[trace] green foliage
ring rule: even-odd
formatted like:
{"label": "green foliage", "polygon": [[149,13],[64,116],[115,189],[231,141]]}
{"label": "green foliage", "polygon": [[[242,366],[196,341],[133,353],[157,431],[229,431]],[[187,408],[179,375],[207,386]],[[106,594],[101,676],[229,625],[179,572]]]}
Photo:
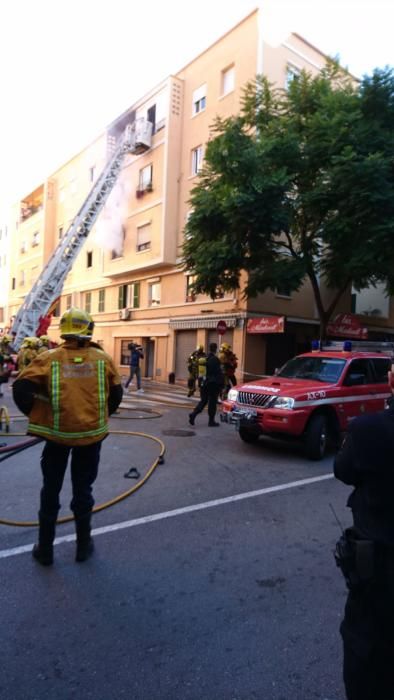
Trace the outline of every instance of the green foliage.
{"label": "green foliage", "polygon": [[[196,275],[195,290],[214,297],[218,287],[229,290],[239,287],[242,271],[247,273],[243,294],[249,297],[284,284],[295,292],[308,277],[313,288],[321,320],[325,324],[344,290],[352,283],[358,288],[383,281],[391,293],[394,289],[394,249],[392,245],[394,221],[394,78],[392,70],[377,70],[357,85],[332,61],[315,77],[305,72],[291,82],[287,91],[276,88],[261,76],[246,86],[240,115],[215,122],[213,137],[207,145],[204,168],[191,194],[192,212],[186,227],[182,264]],[[338,291],[329,307],[324,308],[318,282],[319,275],[327,286]]]}

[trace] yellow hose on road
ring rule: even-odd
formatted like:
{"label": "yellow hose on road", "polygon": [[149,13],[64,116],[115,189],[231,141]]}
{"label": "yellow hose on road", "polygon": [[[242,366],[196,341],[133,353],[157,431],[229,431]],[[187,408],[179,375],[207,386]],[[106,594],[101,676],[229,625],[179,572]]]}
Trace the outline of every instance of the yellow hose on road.
{"label": "yellow hose on road", "polygon": [[[137,436],[146,438],[156,442],[160,445],[160,452],[158,456],[149,468],[145,476],[132,487],[119,495],[101,504],[96,505],[93,509],[93,514],[118,503],[127,498],[144,485],[160,462],[162,463],[165,450],[165,445],[160,439],[152,435],[140,432],[109,430],[110,434]],[[32,521],[18,521],[0,518],[0,524],[9,526],[20,527],[37,527],[39,524],[38,520]],[[74,515],[69,515],[58,519],[56,524],[61,524],[73,521]],[[27,435],[24,433],[20,433],[16,435]]]}

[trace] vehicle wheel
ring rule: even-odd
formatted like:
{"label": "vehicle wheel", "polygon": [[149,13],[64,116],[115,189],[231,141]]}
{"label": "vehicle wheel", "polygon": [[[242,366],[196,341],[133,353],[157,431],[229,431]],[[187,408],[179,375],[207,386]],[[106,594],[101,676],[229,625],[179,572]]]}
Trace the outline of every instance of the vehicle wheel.
{"label": "vehicle wheel", "polygon": [[252,443],[257,441],[259,437],[258,433],[251,431],[246,428],[242,427],[240,427],[239,432],[240,437],[244,442],[248,443]]}
{"label": "vehicle wheel", "polygon": [[320,414],[316,414],[311,419],[306,430],[305,439],[305,453],[308,459],[315,460],[321,460],[324,456],[326,450],[328,437],[327,432],[328,427],[327,424],[327,420],[325,416]]}

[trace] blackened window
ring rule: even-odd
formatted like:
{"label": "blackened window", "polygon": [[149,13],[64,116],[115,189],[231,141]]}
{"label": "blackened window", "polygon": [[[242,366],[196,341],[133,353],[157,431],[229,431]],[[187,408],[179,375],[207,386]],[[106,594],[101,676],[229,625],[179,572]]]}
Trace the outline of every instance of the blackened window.
{"label": "blackened window", "polygon": [[156,106],[154,103],[147,111],[147,120],[152,123],[152,134],[156,133],[155,132],[156,120]]}

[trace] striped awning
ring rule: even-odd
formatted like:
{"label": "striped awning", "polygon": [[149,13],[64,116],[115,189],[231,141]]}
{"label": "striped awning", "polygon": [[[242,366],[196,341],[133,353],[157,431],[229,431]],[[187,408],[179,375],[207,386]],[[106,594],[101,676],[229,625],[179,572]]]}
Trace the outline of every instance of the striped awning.
{"label": "striped awning", "polygon": [[228,328],[234,328],[240,325],[241,319],[243,322],[243,317],[241,314],[233,315],[235,314],[229,316],[225,314],[221,315],[210,315],[209,316],[199,317],[194,316],[188,317],[172,318],[169,323],[169,327],[174,330],[205,329],[212,329],[216,328],[219,321],[224,320]]}

